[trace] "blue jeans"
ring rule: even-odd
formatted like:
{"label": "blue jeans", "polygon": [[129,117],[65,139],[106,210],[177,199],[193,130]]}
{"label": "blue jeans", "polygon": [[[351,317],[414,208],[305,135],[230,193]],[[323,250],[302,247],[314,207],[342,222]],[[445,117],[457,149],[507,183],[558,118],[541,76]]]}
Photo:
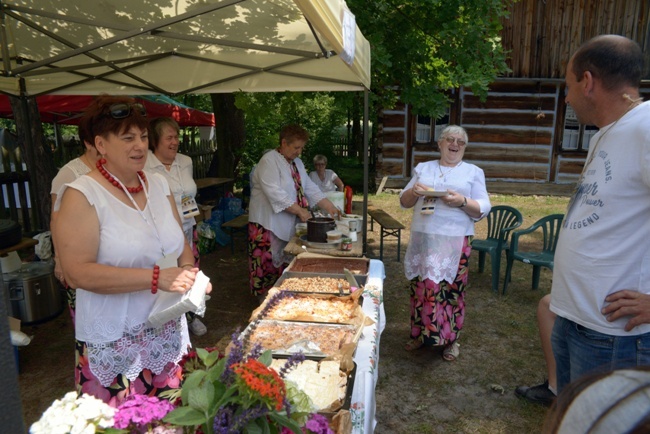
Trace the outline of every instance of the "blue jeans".
{"label": "blue jeans", "polygon": [[556,365],[558,394],[571,382],[587,374],[604,372],[608,372],[612,370],[646,365],[650,365],[650,333],[633,336],[615,336],[603,334],[589,329],[565,318],[558,316],[555,321],[551,339]]}

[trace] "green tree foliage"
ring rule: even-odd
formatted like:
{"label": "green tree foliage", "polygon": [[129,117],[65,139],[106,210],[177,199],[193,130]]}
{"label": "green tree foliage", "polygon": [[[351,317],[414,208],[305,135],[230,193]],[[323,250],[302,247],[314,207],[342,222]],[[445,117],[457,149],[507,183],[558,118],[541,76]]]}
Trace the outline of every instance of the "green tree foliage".
{"label": "green tree foliage", "polygon": [[246,146],[240,149],[240,157],[238,169],[241,173],[247,173],[263,154],[266,149],[274,149],[278,147],[279,131],[285,124],[299,124],[309,132],[310,139],[301,157],[309,168],[311,159],[316,153],[324,153],[329,159],[332,155],[331,142],[340,132],[340,127],[344,125],[347,120],[344,106],[336,103],[337,94],[324,92],[284,92],[280,93],[238,93],[236,97],[236,104],[245,114],[246,136]]}
{"label": "green tree foliage", "polygon": [[462,86],[469,87],[482,98],[486,97],[489,83],[497,76],[508,71],[505,61],[505,54],[500,41],[501,19],[507,15],[507,8],[514,0],[347,0],[347,4],[355,16],[357,24],[371,44],[372,62],[372,91],[378,99],[377,108],[392,107],[396,101],[398,89],[402,101],[411,105],[417,113],[440,117],[448,103],[448,90]]}

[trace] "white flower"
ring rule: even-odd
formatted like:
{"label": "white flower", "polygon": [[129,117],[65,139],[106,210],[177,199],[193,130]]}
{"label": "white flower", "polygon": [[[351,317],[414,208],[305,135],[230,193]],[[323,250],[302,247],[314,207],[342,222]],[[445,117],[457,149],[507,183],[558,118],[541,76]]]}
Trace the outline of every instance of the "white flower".
{"label": "white flower", "polygon": [[60,400],[55,400],[51,406],[45,411],[39,421],[35,422],[30,428],[30,434],[94,434],[97,427],[104,428],[112,427],[113,423],[113,418],[116,410],[95,397],[85,394],[78,398],[76,392],[69,392]]}

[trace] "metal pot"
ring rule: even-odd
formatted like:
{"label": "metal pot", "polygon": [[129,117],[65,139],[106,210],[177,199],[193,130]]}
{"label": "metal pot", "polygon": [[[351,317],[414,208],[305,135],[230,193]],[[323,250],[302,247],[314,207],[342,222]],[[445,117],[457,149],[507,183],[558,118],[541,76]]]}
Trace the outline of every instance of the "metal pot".
{"label": "metal pot", "polygon": [[323,243],[327,242],[327,232],[336,229],[336,224],[334,218],[324,217],[315,217],[307,220],[307,240],[311,242],[319,242]]}

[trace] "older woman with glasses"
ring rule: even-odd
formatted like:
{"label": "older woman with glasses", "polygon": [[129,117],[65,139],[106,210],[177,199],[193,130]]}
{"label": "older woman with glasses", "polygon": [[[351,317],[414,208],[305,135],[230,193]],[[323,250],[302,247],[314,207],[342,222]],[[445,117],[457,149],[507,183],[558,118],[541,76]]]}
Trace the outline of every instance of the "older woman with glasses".
{"label": "older woman with glasses", "polygon": [[409,351],[421,348],[424,344],[443,348],[443,360],[455,361],[459,354],[458,338],[464,323],[465,305],[464,299],[468,276],[468,262],[471,249],[471,238],[474,234],[474,223],[488,214],[491,208],[483,171],[475,165],[462,161],[468,140],[466,131],[462,127],[451,125],[442,130],[439,140],[440,159],[418,164],[410,181],[400,195],[401,207],[414,209],[409,243],[404,261],[406,277],[410,280],[411,308],[410,338],[405,347]]}
{"label": "older woman with glasses", "polygon": [[75,332],[76,350],[75,380],[78,392],[90,394],[116,407],[130,394],[157,395],[167,390],[179,387],[181,370],[178,364],[190,344],[185,316],[181,315],[157,327],[148,322],[148,317],[161,291],[183,294],[193,285],[198,269],[193,267],[194,256],[184,236],[173,196],[165,178],[158,174],[145,175],[143,171],[148,150],[148,123],[144,107],[130,98],[101,95],[87,108],[83,116],[92,127],[92,140],[101,157],[94,170],[66,185],[59,193],[55,209],[59,211],[56,223],[58,253],[65,279],[77,291]]}
{"label": "older woman with glasses", "polygon": [[314,183],[319,187],[321,191],[325,193],[335,191],[343,191],[344,185],[342,181],[334,171],[326,168],[327,166],[327,159],[324,155],[318,154],[313,159],[313,163],[316,170],[309,173],[309,176]]}
{"label": "older woman with glasses", "polygon": [[[193,177],[193,160],[188,156],[178,153],[180,127],[174,119],[169,117],[160,117],[150,121],[150,129],[149,152],[146,163],[145,170],[162,174],[166,178],[176,202],[176,207],[182,221],[183,231],[194,255],[194,262],[192,267],[199,267],[199,255],[194,228],[196,223],[194,217],[200,213],[195,200],[197,192],[197,187]],[[207,328],[203,323],[194,313],[190,312],[187,316],[190,331],[197,336],[201,336],[207,333]]]}

